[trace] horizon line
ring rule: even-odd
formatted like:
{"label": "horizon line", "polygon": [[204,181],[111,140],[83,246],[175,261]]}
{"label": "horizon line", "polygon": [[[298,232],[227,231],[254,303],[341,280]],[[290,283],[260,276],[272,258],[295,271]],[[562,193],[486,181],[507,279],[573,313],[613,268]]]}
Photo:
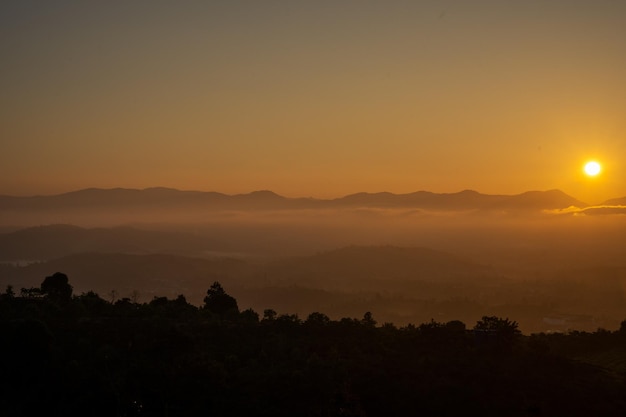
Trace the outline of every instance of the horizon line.
{"label": "horizon line", "polygon": [[[398,196],[409,195],[419,193],[428,193],[438,195],[452,195],[471,192],[481,195],[490,196],[517,196],[532,193],[537,193],[560,192],[581,202],[583,201],[572,195],[558,188],[553,188],[541,190],[533,189],[510,194],[498,193],[486,193],[470,188],[465,188],[458,191],[450,192],[437,192],[424,189],[407,192],[375,191],[358,191],[346,194],[330,197],[298,196],[289,196],[278,193],[270,189],[258,189],[246,192],[228,193],[220,191],[212,190],[186,189],[162,186],[153,186],[141,188],[123,187],[86,187],[67,191],[45,194],[9,194],[1,193],[0,197],[28,198],[45,197],[52,197],[88,191],[140,191],[160,190],[180,192],[199,193],[214,193],[232,197],[237,196],[251,195],[257,193],[271,193],[279,197],[289,199],[335,200],[358,195],[367,195],[388,194]],[[604,201],[606,201],[624,197],[613,197]]]}

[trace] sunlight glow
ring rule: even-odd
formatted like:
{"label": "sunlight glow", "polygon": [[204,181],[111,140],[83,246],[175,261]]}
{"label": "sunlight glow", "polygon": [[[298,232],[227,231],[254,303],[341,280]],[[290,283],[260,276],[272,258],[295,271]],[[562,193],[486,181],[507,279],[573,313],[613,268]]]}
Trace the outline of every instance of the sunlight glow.
{"label": "sunlight glow", "polygon": [[597,176],[601,171],[601,166],[598,162],[594,161],[590,161],[585,164],[584,169],[585,173],[589,176]]}

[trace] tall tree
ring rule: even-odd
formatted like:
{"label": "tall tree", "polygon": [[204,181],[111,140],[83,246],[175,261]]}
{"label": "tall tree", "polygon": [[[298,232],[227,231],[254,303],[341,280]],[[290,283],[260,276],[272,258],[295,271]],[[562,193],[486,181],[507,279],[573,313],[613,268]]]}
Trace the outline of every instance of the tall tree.
{"label": "tall tree", "polygon": [[50,300],[60,303],[65,303],[71,300],[73,289],[69,282],[67,275],[61,272],[57,272],[52,275],[45,278],[41,285],[41,292],[49,297]]}
{"label": "tall tree", "polygon": [[215,281],[207,291],[207,295],[204,299],[204,308],[214,314],[223,315],[230,312],[234,312],[238,313],[239,311],[236,299],[225,292],[220,283]]}

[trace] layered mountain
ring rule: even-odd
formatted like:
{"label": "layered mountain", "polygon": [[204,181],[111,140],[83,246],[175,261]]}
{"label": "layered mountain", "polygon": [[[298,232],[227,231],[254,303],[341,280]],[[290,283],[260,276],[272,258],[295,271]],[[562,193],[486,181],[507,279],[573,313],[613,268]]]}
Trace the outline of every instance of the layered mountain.
{"label": "layered mountain", "polygon": [[183,191],[168,188],[128,189],[97,189],[93,188],[57,195],[24,197],[10,196],[0,196],[0,211],[34,210],[39,211],[51,210],[108,209],[187,209],[191,208],[208,210],[213,209],[255,210],[260,209],[308,209],[354,207],[391,208],[412,208],[432,210],[528,210],[559,209],[573,206],[583,208],[586,204],[558,190],[540,191],[532,191],[515,195],[489,195],[470,190],[453,193],[436,193],[421,191],[406,194],[380,193],[358,193],[335,199],[293,198],[286,198],[270,191],[257,191],[247,194],[229,195],[215,192]]}
{"label": "layered mountain", "polygon": [[617,198],[608,200],[603,203],[602,202],[602,206],[626,206],[626,197],[620,197],[622,198]]}
{"label": "layered mountain", "polygon": [[342,205],[380,207],[392,208],[397,207],[409,207],[438,210],[534,210],[566,208],[572,206],[579,207],[586,207],[586,204],[570,196],[559,190],[539,191],[532,191],[514,195],[492,195],[482,194],[472,190],[466,190],[456,193],[435,193],[423,191],[407,194],[377,193],[361,193],[350,195],[333,201]]}
{"label": "layered mountain", "polygon": [[241,206],[272,206],[284,202],[286,199],[270,191],[256,191],[248,194],[228,195],[216,192],[184,191],[168,188],[157,187],[144,189],[126,189],[122,188],[106,189],[90,188],[57,195],[20,197],[12,196],[0,196],[0,209],[32,209],[93,208],[137,207],[168,208],[191,206],[214,206],[218,207]]}

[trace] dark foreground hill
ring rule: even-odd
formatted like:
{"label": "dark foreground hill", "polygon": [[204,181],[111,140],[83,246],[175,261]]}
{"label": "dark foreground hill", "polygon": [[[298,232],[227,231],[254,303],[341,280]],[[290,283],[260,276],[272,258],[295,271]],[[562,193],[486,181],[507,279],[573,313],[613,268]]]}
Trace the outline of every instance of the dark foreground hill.
{"label": "dark foreground hill", "polygon": [[362,319],[346,318],[331,320],[321,312],[311,313],[305,320],[267,310],[261,319],[253,310],[238,311],[236,302],[217,284],[201,309],[187,303],[183,295],[175,299],[157,298],[148,303],[139,304],[127,299],[111,304],[91,292],[69,299],[71,293],[53,292],[50,286],[42,296],[24,299],[8,293],[0,295],[0,355],[5,359],[0,366],[0,413],[6,417],[35,415],[92,416],[158,416],[181,415],[255,416],[552,416],[556,417],[623,416],[626,412],[624,373],[626,322],[619,331],[557,335],[520,336],[513,320],[485,316],[470,330],[460,321],[434,322],[398,328],[391,325],[378,326],[372,314],[365,313]]}

